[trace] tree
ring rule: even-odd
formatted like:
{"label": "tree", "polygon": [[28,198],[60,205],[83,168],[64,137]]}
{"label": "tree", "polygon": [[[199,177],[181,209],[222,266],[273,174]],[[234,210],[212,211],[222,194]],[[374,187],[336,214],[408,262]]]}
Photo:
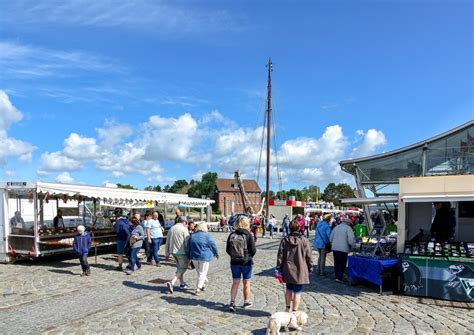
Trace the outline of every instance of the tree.
{"label": "tree", "polygon": [[188,182],[186,180],[182,179],[175,181],[175,183],[169,188],[169,192],[172,193],[182,193],[183,189],[187,187],[185,186],[188,186]]}
{"label": "tree", "polygon": [[117,187],[119,188],[126,189],[134,189],[134,187],[128,184],[123,184],[117,183]]}
{"label": "tree", "polygon": [[335,206],[340,206],[341,204],[341,200],[339,199],[347,198],[351,198],[355,197],[353,189],[347,184],[343,183],[336,185],[333,183],[329,183],[331,184],[328,184],[324,191],[322,195],[322,199],[327,202],[333,202]]}
{"label": "tree", "polygon": [[307,187],[305,187],[302,189],[303,199],[305,201],[310,201],[317,202],[320,200],[321,196],[321,194],[319,186],[311,185]]}
{"label": "tree", "polygon": [[[187,191],[187,194],[191,197],[199,198],[203,197],[211,199],[215,199],[217,189],[216,185],[216,181],[218,177],[217,173],[209,172],[202,176],[201,181],[196,181],[192,180],[193,183],[188,186],[190,186]],[[213,209],[216,210],[218,205],[217,203],[213,203]]]}
{"label": "tree", "polygon": [[155,185],[157,186],[148,186],[143,189],[146,191],[150,191],[161,192],[162,190],[160,185]]}
{"label": "tree", "polygon": [[303,194],[301,190],[293,189],[289,189],[291,190],[287,191],[287,197],[294,196],[297,201],[303,201],[306,199],[303,199]]}

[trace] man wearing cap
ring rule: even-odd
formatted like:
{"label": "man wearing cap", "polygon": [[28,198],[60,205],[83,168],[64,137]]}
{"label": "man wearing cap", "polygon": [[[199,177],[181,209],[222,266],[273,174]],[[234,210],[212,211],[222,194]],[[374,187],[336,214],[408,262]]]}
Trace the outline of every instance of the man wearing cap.
{"label": "man wearing cap", "polygon": [[188,227],[188,221],[186,216],[180,216],[178,222],[168,230],[165,248],[165,256],[168,261],[171,254],[176,262],[176,273],[172,280],[166,283],[168,291],[171,295],[173,292],[175,283],[179,280],[181,289],[187,289],[188,287],[184,280],[184,274],[188,268],[189,264],[189,260],[187,254],[186,244],[189,237]]}
{"label": "man wearing cap", "polygon": [[332,247],[334,259],[334,267],[336,279],[336,282],[343,283],[343,276],[346,269],[348,254],[355,245],[355,238],[354,233],[352,229],[352,222],[348,217],[344,216],[341,219],[341,223],[335,227],[332,231],[330,236],[330,240]]}

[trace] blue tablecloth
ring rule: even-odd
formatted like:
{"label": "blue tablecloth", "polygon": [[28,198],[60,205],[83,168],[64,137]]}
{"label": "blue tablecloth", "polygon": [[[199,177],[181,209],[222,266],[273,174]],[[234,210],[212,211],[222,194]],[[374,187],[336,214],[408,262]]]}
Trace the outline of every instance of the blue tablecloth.
{"label": "blue tablecloth", "polygon": [[382,272],[386,269],[398,266],[400,259],[375,259],[366,257],[354,256],[348,256],[348,274],[352,283],[358,279],[362,279],[370,282],[380,286],[382,283]]}

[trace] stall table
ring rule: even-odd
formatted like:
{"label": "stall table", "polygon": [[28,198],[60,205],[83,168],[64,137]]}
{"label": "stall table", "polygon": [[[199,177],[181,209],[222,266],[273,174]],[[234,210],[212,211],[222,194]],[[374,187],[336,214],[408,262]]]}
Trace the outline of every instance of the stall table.
{"label": "stall table", "polygon": [[400,260],[398,259],[378,259],[367,257],[353,255],[348,257],[348,274],[351,285],[356,283],[359,280],[367,281],[379,286],[381,295],[383,292],[383,279],[389,277],[394,280],[398,271]]}

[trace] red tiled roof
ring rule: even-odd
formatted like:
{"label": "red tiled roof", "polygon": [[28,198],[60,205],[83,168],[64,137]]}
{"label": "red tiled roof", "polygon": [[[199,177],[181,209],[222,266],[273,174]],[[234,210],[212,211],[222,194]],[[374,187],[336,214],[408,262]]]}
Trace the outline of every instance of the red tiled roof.
{"label": "red tiled roof", "polygon": [[[234,192],[238,190],[239,189],[234,187],[235,181],[235,179],[217,179],[216,182],[217,190],[220,192]],[[245,192],[250,193],[260,193],[262,192],[259,186],[255,180],[243,180],[244,188],[245,188]]]}

